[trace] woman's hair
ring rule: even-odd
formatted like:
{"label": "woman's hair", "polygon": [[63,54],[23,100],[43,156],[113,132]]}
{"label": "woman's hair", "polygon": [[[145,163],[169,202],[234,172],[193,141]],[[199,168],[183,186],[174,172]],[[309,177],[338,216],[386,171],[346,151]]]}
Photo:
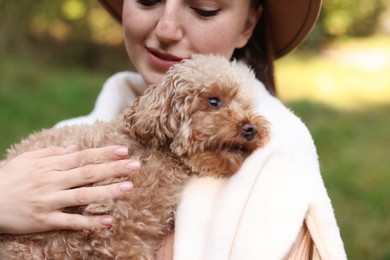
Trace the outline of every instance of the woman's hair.
{"label": "woman's hair", "polygon": [[258,9],[262,5],[265,7],[251,37],[248,42],[243,48],[238,49],[237,48],[233,54],[233,58],[238,60],[242,60],[246,62],[253,70],[257,79],[258,79],[264,84],[266,88],[271,94],[276,96],[276,89],[274,77],[274,50],[272,44],[268,27],[266,21],[269,21],[266,3],[264,0],[252,0],[251,4],[253,8]]}

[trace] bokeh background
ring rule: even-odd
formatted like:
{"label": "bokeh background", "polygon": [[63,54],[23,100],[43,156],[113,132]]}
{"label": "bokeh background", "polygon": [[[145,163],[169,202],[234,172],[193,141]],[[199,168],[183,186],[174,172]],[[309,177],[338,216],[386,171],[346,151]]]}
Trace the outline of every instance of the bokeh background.
{"label": "bokeh background", "polygon": [[[311,35],[299,49],[276,62],[276,76],[280,98],[305,122],[312,134],[318,150],[323,177],[333,203],[349,259],[390,259],[390,0],[324,0],[324,6],[318,23]],[[89,113],[104,81],[115,72],[132,69],[123,46],[120,26],[103,10],[95,0],[0,0],[0,155],[3,156],[7,147],[29,133],[51,126],[62,119]]]}

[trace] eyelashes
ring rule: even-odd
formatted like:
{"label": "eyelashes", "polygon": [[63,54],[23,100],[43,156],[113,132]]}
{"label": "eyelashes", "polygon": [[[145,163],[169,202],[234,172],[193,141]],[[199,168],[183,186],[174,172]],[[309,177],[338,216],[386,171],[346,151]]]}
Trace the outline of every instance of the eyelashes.
{"label": "eyelashes", "polygon": [[209,10],[207,10],[199,8],[192,8],[194,7],[190,8],[199,16],[202,18],[207,18],[211,17],[216,16],[220,13],[221,9]]}
{"label": "eyelashes", "polygon": [[[190,7],[196,15],[203,19],[205,19],[216,16],[221,12],[221,9],[213,9],[215,10],[206,9],[195,7]],[[145,7],[152,7],[162,2],[161,0],[135,0],[135,2]]]}
{"label": "eyelashes", "polygon": [[154,6],[155,5],[159,2],[161,1],[155,0],[135,0],[135,2],[141,5],[148,7]]}

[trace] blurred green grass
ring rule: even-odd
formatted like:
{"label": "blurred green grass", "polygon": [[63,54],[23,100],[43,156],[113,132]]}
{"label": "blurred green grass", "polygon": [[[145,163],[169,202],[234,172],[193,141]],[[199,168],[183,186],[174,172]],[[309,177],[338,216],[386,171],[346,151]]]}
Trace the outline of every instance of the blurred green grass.
{"label": "blurred green grass", "polygon": [[[281,99],[306,123],[312,134],[318,150],[323,177],[333,203],[349,259],[390,259],[390,162],[389,158],[390,150],[390,99],[387,99],[390,88],[390,81],[374,81],[378,86],[365,89],[359,86],[355,89],[345,74],[354,76],[362,86],[373,81],[369,73],[359,79],[360,68],[340,67],[339,61],[331,61],[322,55],[310,56],[294,54],[278,62],[277,68]],[[104,81],[112,72],[96,72],[82,68],[63,66],[59,63],[40,59],[39,55],[7,55],[0,60],[0,154],[3,155],[7,147],[33,131],[48,127],[63,119],[89,113]],[[325,79],[332,78],[333,92],[322,92],[323,82],[317,73],[326,73]],[[381,73],[382,77],[388,78],[389,73]]]}
{"label": "blurred green grass", "polygon": [[3,57],[0,62],[0,124],[1,128],[0,135],[0,154],[2,154],[11,143],[17,142],[21,138],[34,131],[44,128],[52,127],[55,123],[61,120],[83,114],[89,113],[92,108],[103,81],[110,75],[107,74],[94,72],[80,68],[74,67],[63,67],[57,64],[51,64],[41,60],[36,56],[27,57],[23,56]]}
{"label": "blurred green grass", "polygon": [[289,103],[290,107],[299,115],[306,124],[311,132],[317,147],[320,161],[322,175],[331,198],[349,259],[390,259],[390,174],[390,137],[389,133],[390,125],[390,105],[385,106],[371,107],[356,111],[341,111],[322,104],[305,101]]}

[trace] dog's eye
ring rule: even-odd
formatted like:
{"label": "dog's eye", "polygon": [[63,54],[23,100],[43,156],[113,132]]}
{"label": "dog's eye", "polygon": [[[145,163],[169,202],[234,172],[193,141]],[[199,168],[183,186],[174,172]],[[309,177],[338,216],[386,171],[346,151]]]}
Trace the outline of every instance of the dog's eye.
{"label": "dog's eye", "polygon": [[211,105],[213,107],[219,107],[221,103],[219,99],[214,97],[212,98],[208,98],[208,102],[210,106]]}

